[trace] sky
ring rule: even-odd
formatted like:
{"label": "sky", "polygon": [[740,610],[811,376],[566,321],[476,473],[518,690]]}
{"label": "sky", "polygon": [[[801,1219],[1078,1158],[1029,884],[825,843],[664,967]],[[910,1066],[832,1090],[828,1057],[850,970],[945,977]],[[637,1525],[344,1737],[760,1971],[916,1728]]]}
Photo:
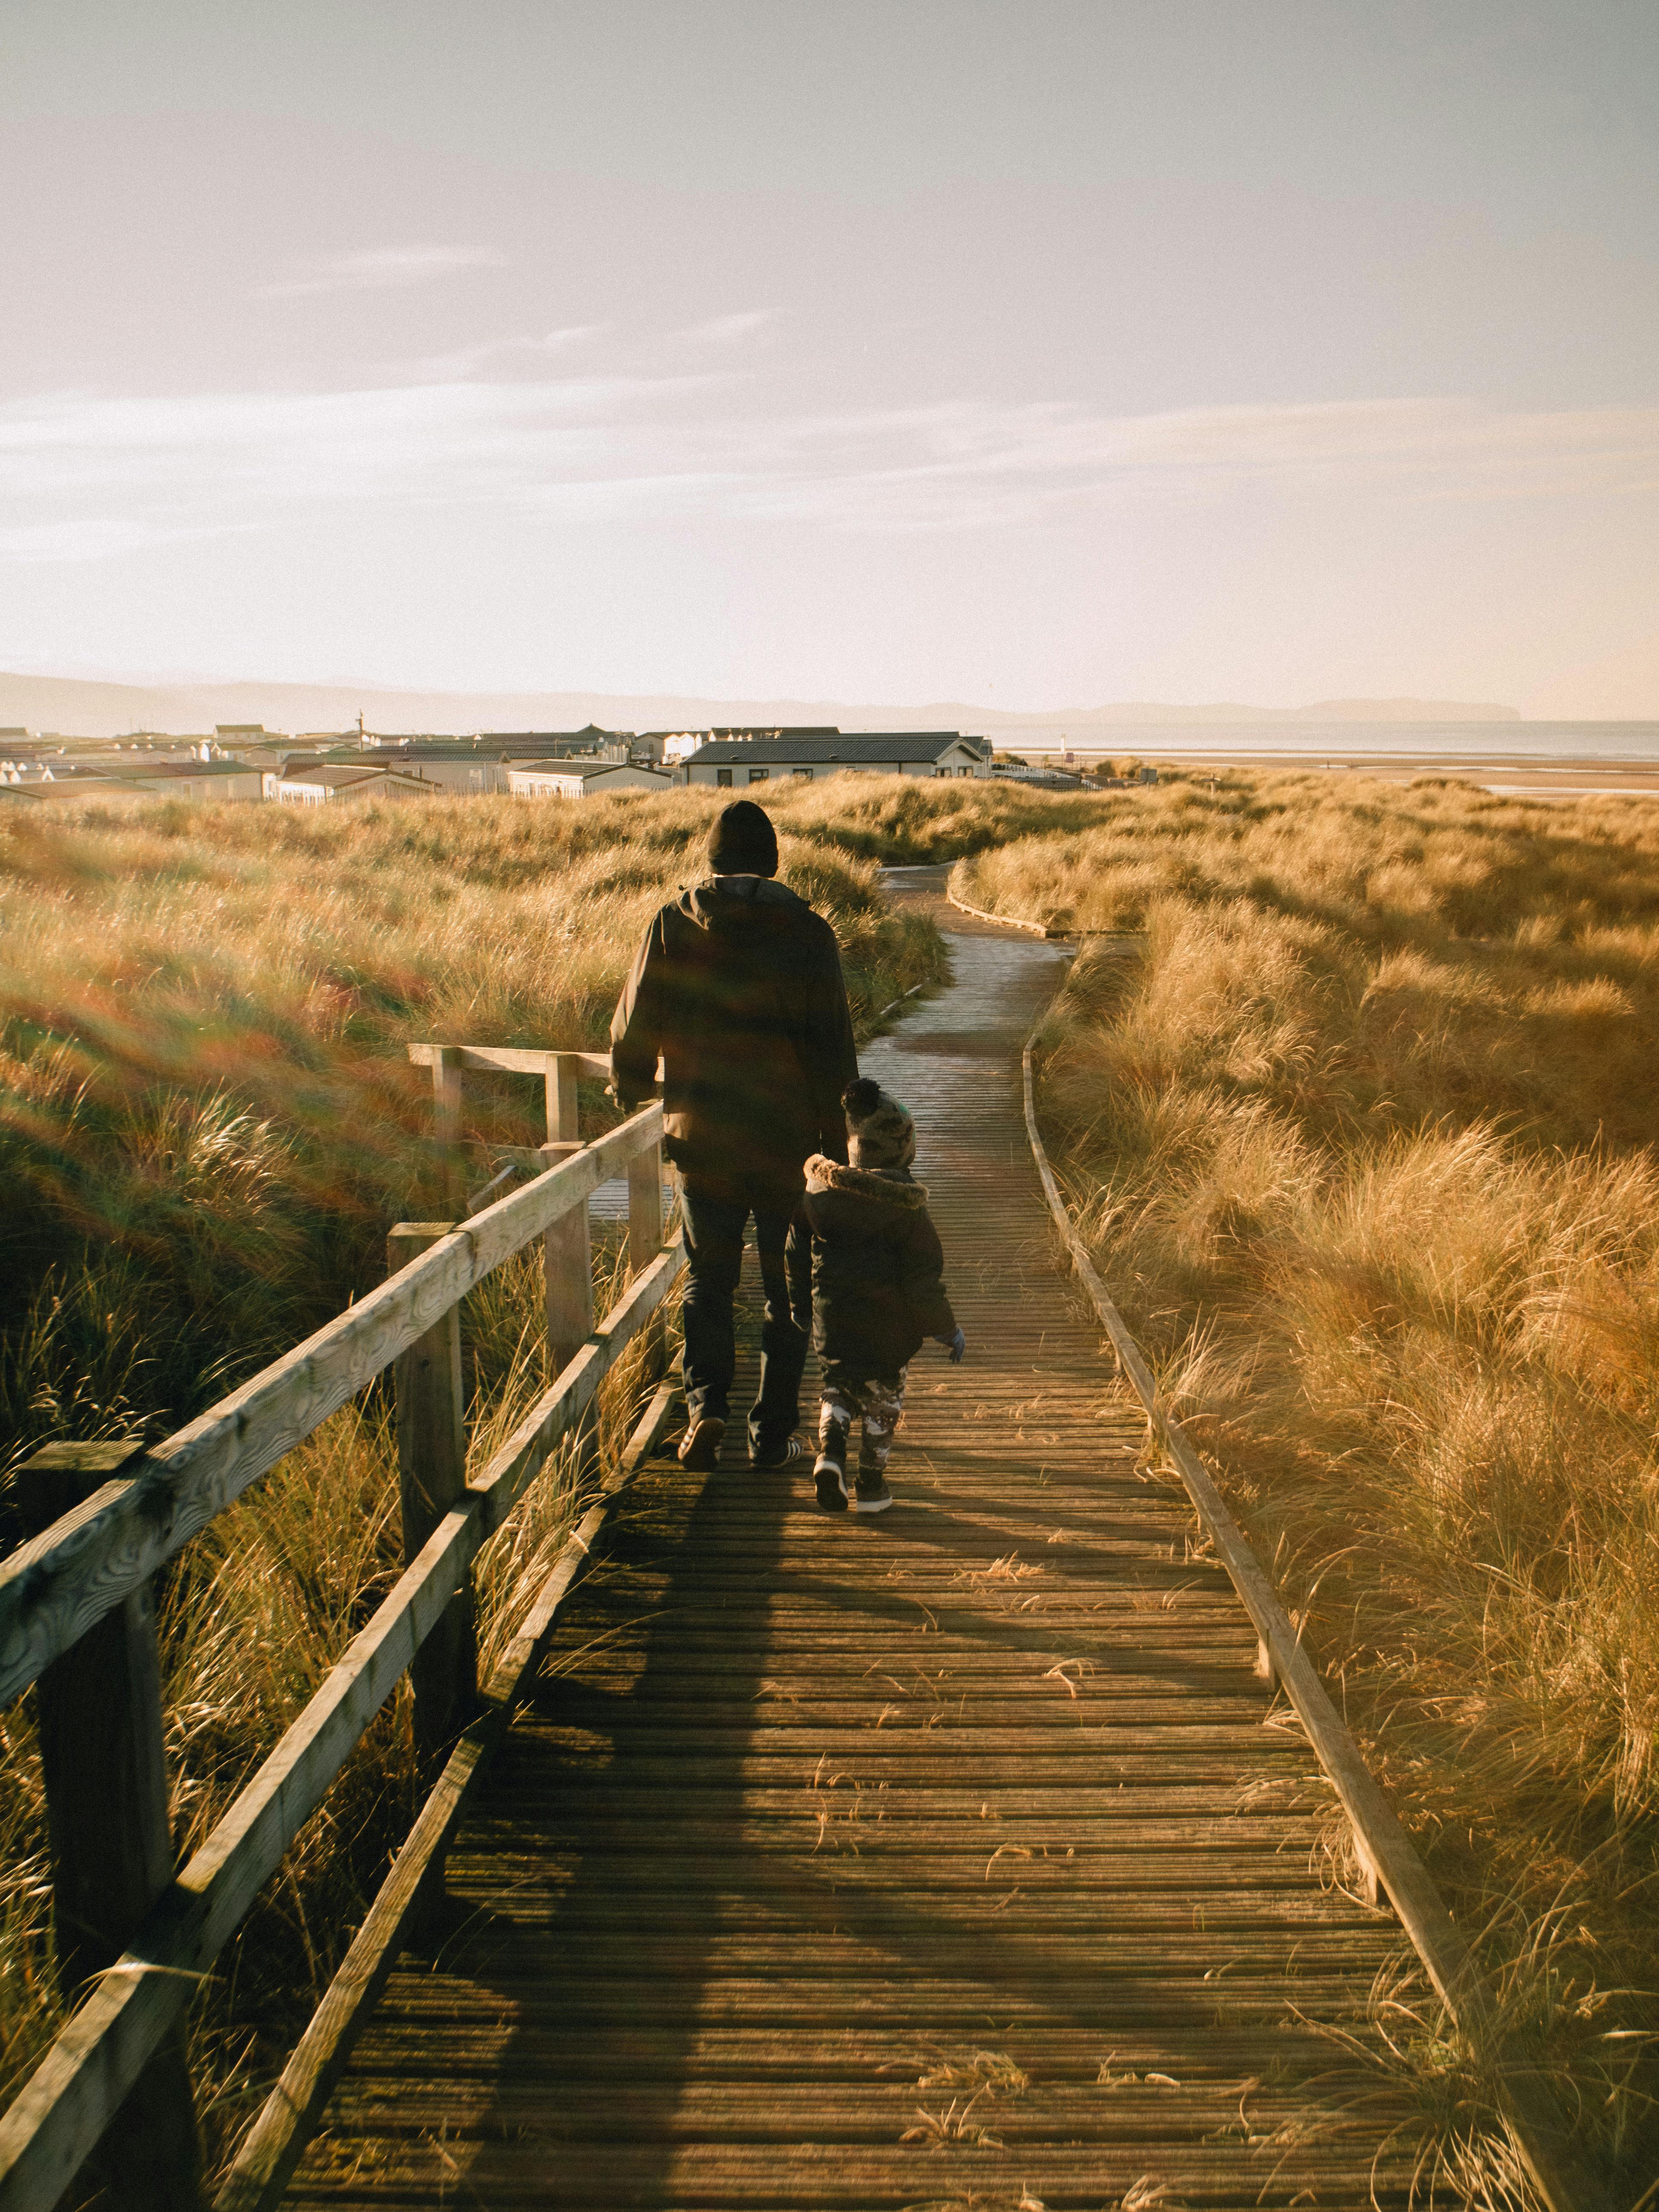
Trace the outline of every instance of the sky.
{"label": "sky", "polygon": [[1029,710],[1132,700],[1276,704],[1377,695],[1505,702],[1536,715],[1659,715],[1659,9],[1651,0],[405,0],[0,1],[0,666],[64,674],[965,702]]}

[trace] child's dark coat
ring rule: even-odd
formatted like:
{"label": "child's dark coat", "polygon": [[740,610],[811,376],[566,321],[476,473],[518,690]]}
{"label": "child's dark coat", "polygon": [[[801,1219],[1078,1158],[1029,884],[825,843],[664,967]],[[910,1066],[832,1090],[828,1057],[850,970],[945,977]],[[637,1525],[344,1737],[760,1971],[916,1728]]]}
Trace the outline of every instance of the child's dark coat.
{"label": "child's dark coat", "polygon": [[903,1170],[866,1170],[847,1166],[818,1155],[806,1161],[805,1212],[813,1233],[813,1344],[821,1358],[866,1376],[896,1374],[929,1337],[953,1335],[957,1323],[942,1285],[944,1261],[939,1239],[927,1211],[927,1191]]}

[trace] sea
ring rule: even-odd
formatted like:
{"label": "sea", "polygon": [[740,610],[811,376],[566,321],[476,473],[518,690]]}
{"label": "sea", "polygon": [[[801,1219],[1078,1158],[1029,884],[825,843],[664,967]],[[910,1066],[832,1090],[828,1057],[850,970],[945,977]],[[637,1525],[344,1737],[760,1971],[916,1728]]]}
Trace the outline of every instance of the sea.
{"label": "sea", "polygon": [[1258,754],[1309,760],[1403,757],[1476,764],[1491,760],[1620,763],[1659,769],[1659,720],[1474,721],[1182,722],[1161,721],[1067,728],[1060,723],[988,732],[998,749],[1049,753],[1157,755],[1167,758]]}

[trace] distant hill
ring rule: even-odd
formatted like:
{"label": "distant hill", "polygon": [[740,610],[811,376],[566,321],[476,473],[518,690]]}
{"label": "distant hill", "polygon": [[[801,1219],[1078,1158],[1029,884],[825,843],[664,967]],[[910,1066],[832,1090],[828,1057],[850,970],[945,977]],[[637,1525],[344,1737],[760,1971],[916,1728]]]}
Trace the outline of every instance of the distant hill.
{"label": "distant hill", "polygon": [[1042,712],[991,709],[952,700],[910,708],[818,700],[720,700],[680,696],[534,692],[471,693],[398,690],[370,684],[258,683],[158,684],[102,682],[0,672],[0,725],[83,737],[119,737],[143,730],[210,733],[216,724],[260,722],[283,733],[346,729],[362,714],[367,728],[385,732],[470,732],[481,729],[576,729],[588,725],[635,730],[707,727],[712,725],[837,725],[846,730],[960,728],[976,732],[1064,728],[1076,733],[1118,725],[1330,722],[1510,722],[1522,720],[1517,709],[1498,704],[1401,700],[1324,702],[1298,708],[1128,703]]}

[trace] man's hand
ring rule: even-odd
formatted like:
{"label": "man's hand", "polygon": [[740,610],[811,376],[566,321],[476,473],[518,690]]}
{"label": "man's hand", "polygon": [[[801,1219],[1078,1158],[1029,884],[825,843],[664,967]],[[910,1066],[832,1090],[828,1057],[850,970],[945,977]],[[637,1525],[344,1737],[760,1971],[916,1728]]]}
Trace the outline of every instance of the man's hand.
{"label": "man's hand", "polygon": [[952,1337],[939,1336],[933,1340],[946,1350],[951,1364],[961,1364],[965,1355],[966,1340],[963,1330],[959,1325],[956,1329]]}

